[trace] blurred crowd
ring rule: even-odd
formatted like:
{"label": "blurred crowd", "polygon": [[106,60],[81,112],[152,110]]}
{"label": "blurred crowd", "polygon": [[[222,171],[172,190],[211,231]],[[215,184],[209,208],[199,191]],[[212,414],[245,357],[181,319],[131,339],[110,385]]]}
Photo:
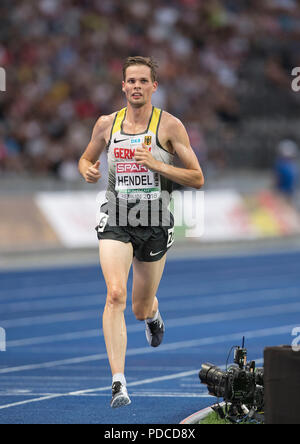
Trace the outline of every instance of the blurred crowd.
{"label": "blurred crowd", "polygon": [[0,174],[49,175],[65,180],[78,179],[77,161],[89,141],[93,125],[99,116],[118,110],[124,106],[124,98],[121,89],[121,70],[124,59],[131,55],[152,56],[159,64],[159,89],[154,98],[154,103],[180,118],[186,126],[193,146],[202,164],[221,168],[227,163],[223,145],[209,146],[209,135],[219,132],[221,139],[230,137],[230,129],[236,127],[244,117],[239,103],[239,94],[247,73],[247,66],[260,56],[264,61],[264,79],[276,89],[290,91],[291,67],[300,66],[300,2],[296,0],[134,0],[128,2],[123,0],[0,0],[0,66],[5,68],[7,80],[6,92],[0,92]]}

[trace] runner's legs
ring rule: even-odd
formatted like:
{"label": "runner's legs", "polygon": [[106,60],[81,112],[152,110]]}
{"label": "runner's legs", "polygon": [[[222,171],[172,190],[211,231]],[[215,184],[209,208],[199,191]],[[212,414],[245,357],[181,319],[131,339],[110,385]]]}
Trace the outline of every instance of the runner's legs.
{"label": "runner's legs", "polygon": [[107,298],[103,316],[103,329],[107,352],[111,369],[113,375],[117,373],[124,373],[126,348],[127,346],[127,335],[124,315],[124,311],[126,307],[127,289],[127,280],[133,257],[133,251],[132,244],[108,239],[102,239],[99,244],[100,258],[100,262],[107,288]]}
{"label": "runner's legs", "polygon": [[163,258],[158,261],[152,262],[144,262],[138,261],[135,257],[133,260],[133,277],[132,300],[132,308],[135,315],[138,320],[145,320],[154,316],[158,308],[158,302],[156,295],[161,279],[165,265],[166,259],[166,253]]}

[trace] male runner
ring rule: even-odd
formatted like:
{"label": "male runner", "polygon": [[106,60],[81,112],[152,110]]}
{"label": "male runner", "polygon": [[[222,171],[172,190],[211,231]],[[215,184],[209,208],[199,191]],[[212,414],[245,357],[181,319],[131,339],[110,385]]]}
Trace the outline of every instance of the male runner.
{"label": "male runner", "polygon": [[[127,337],[124,315],[127,296],[127,282],[131,264],[133,268],[132,308],[137,320],[145,321],[146,335],[149,345],[156,347],[162,342],[165,329],[164,324],[158,309],[158,301],[156,295],[165,265],[167,249],[173,244],[173,217],[166,209],[162,197],[163,193],[172,191],[172,180],[184,186],[199,189],[204,185],[203,175],[196,156],[191,147],[187,133],[182,123],[175,117],[154,107],[151,102],[152,95],[157,89],[156,66],[152,59],[138,56],[128,58],[124,64],[122,88],[127,102],[127,107],[118,112],[100,117],[94,127],[91,139],[79,162],[79,170],[87,183],[96,183],[101,177],[99,170],[100,163],[99,158],[103,150],[107,148],[109,173],[107,201],[101,208],[101,219],[97,228],[100,247],[100,262],[107,288],[107,298],[103,316],[103,329],[108,357],[112,374],[112,408],[119,407],[130,403],[124,374]],[[172,165],[175,152],[183,164],[183,169]],[[158,216],[155,223],[151,224],[154,215]],[[128,216],[124,227],[124,214]]]}

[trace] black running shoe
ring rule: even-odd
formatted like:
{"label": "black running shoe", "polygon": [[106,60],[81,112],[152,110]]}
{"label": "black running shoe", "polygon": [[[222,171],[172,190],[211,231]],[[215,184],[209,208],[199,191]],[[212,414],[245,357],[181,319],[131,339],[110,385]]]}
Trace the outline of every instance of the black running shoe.
{"label": "black running shoe", "polygon": [[146,330],[145,331],[147,340],[150,346],[154,347],[158,347],[162,342],[165,330],[164,322],[163,321],[161,317],[160,313],[158,313],[158,319],[150,323],[146,321],[145,322],[146,326]]}
{"label": "black running shoe", "polygon": [[110,405],[112,408],[116,408],[121,407],[127,405],[131,403],[131,401],[128,395],[126,387],[120,382],[118,381],[113,383],[112,388],[112,399]]}

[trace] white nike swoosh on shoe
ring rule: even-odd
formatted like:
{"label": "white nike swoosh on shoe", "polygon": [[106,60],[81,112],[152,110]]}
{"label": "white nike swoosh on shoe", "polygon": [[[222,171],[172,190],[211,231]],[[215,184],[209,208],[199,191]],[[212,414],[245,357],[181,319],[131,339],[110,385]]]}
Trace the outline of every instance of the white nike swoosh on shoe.
{"label": "white nike swoosh on shoe", "polygon": [[161,250],[161,251],[154,253],[152,251],[150,252],[150,256],[155,256],[163,252],[165,250]]}

